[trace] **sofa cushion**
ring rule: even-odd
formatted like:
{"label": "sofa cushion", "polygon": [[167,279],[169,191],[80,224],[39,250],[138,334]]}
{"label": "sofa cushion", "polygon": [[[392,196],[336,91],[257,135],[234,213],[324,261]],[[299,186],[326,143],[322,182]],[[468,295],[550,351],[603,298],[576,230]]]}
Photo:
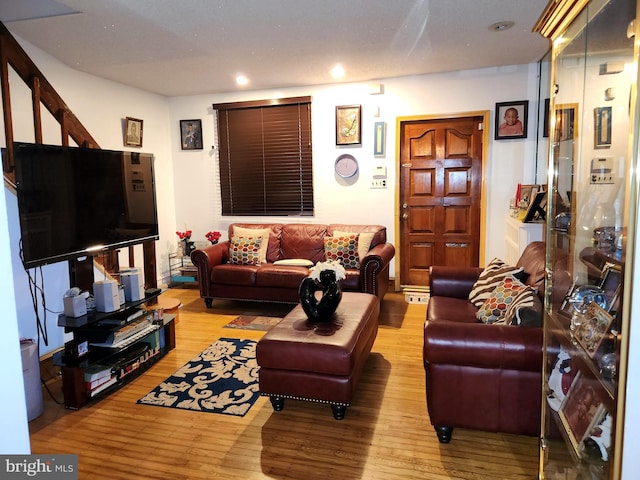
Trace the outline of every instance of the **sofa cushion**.
{"label": "sofa cushion", "polygon": [[307,277],[309,273],[309,268],[300,266],[285,266],[287,265],[276,266],[273,264],[262,264],[257,271],[255,286],[260,287],[270,287],[279,288],[298,289],[303,279]]}
{"label": "sofa cushion", "polygon": [[476,317],[481,321],[488,324],[499,323],[505,323],[505,316],[508,308],[518,297],[521,292],[529,289],[524,284],[512,276],[507,276],[502,280],[478,310]]}
{"label": "sofa cushion", "polygon": [[523,267],[518,267],[506,265],[501,259],[494,258],[480,274],[478,279],[475,283],[469,295],[469,301],[479,309],[495,289],[507,276],[512,276],[520,273],[524,271]]}
{"label": "sofa cushion", "polygon": [[259,263],[265,263],[267,260],[267,251],[269,243],[270,228],[264,228],[260,229],[248,228],[237,226],[233,227],[234,236],[240,237],[251,238],[260,238],[261,240],[259,255]]}
{"label": "sofa cushion", "polygon": [[375,232],[351,232],[336,230],[332,232],[334,237],[342,237],[354,235],[359,235],[358,242],[358,256],[361,261],[367,254],[371,248],[371,244],[374,238]]}
{"label": "sofa cushion", "polygon": [[429,300],[427,307],[427,320],[430,321],[446,323],[444,322],[472,323],[477,324],[476,314],[478,309],[466,299],[442,296],[432,296]]}
{"label": "sofa cushion", "polygon": [[314,263],[325,260],[323,239],[327,234],[327,229],[326,225],[318,224],[284,224],[282,230],[280,244],[280,259],[295,258],[302,258],[310,260]]}
{"label": "sofa cushion", "polygon": [[360,267],[360,259],[358,253],[358,243],[359,235],[357,234],[338,237],[325,237],[324,242],[325,254],[327,261],[337,261],[341,263],[345,269],[356,269]]}
{"label": "sofa cushion", "polygon": [[532,287],[528,287],[519,292],[514,301],[510,304],[505,313],[505,322],[510,325],[526,327],[542,327],[542,303],[537,294],[537,290]]}
{"label": "sofa cushion", "polygon": [[260,250],[262,242],[262,238],[245,237],[233,236],[230,241],[229,250],[229,264],[252,265],[260,265]]}
{"label": "sofa cushion", "polygon": [[245,265],[241,267],[237,265],[228,263],[220,264],[211,269],[211,284],[217,284],[241,286],[255,286],[257,274],[257,272],[260,267],[253,265]]}

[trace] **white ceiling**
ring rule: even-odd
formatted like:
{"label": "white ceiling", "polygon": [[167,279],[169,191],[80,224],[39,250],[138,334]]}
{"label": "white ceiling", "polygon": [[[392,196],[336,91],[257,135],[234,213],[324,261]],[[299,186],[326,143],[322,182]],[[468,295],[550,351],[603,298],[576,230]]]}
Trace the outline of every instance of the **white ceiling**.
{"label": "white ceiling", "polygon": [[[362,82],[391,77],[537,62],[549,48],[548,41],[531,31],[548,0],[60,0],[0,0],[0,19],[14,35],[31,43],[75,69],[168,96],[237,91],[235,76],[241,72],[251,80],[244,89],[266,89],[334,83],[329,71],[338,62],[346,69],[345,82]],[[513,28],[498,32],[491,31],[488,26],[501,21],[515,21]]]}

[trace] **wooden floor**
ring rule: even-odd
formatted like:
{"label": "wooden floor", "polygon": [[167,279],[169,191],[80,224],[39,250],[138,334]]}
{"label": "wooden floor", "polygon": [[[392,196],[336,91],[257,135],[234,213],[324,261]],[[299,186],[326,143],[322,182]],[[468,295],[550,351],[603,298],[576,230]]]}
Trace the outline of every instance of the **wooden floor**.
{"label": "wooden floor", "polygon": [[[379,333],[352,404],[341,422],[334,420],[329,405],[286,400],[284,411],[275,414],[267,398],[261,397],[244,418],[135,404],[137,400],[220,337],[259,339],[264,332],[222,328],[237,315],[271,308],[262,304],[215,301],[213,309],[206,309],[196,289],[171,289],[162,295],[181,299],[183,305],[176,329],[177,347],[136,380],[114,393],[77,411],[67,410],[45,394],[45,413],[29,423],[32,453],[79,453],[79,479],[265,479],[374,479],[387,480],[428,479],[537,479],[538,449],[536,438],[455,429],[450,445],[439,444],[428,419],[425,401],[421,335],[426,309],[425,304],[406,304],[401,294],[388,294],[382,305]],[[59,380],[51,382],[51,390],[57,401],[61,400]]]}

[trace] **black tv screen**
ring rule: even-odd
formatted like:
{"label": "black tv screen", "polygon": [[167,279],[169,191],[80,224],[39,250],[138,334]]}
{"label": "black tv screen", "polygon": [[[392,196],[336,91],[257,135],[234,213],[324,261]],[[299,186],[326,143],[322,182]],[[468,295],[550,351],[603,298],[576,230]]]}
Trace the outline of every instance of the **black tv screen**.
{"label": "black tv screen", "polygon": [[14,147],[15,171],[22,246],[22,257],[25,269],[152,240],[158,240],[158,228],[153,163],[153,154],[24,143],[15,142]]}

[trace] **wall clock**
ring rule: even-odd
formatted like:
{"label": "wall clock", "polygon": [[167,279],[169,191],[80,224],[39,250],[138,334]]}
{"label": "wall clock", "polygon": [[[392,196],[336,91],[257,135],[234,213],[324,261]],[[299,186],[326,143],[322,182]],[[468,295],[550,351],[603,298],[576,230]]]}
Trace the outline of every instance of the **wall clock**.
{"label": "wall clock", "polygon": [[349,178],[354,176],[358,171],[358,162],[352,155],[348,154],[344,154],[339,156],[336,160],[335,165],[335,171],[340,177],[345,178]]}

